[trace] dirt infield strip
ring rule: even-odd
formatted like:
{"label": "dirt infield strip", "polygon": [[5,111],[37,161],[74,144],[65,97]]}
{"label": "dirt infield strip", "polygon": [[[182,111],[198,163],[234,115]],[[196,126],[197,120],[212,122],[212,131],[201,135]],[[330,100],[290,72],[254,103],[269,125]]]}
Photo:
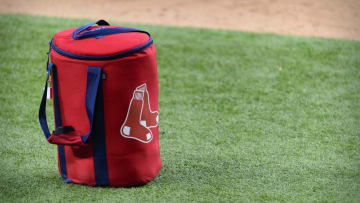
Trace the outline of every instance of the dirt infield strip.
{"label": "dirt infield strip", "polygon": [[124,0],[16,0],[0,0],[0,13],[24,13],[36,15],[54,16],[75,17],[98,19],[102,18],[112,21],[167,25],[188,26],[249,31],[312,36],[319,36],[360,40],[360,0],[299,0],[295,1],[289,0],[132,0],[130,1]]}

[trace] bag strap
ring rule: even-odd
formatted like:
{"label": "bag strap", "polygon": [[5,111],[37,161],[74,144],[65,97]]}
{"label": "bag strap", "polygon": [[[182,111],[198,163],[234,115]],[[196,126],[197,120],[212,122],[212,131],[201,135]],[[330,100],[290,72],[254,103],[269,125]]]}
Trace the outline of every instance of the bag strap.
{"label": "bag strap", "polygon": [[[81,26],[74,31],[72,35],[72,39],[78,40],[95,37],[93,38],[98,38],[109,35],[114,34],[124,33],[133,32],[138,32],[147,34],[150,38],[150,34],[148,32],[133,28],[121,27],[105,27],[110,25],[104,20],[99,20],[94,22]],[[91,29],[87,29],[90,28],[93,24],[104,25],[104,27],[99,27]]]}
{"label": "bag strap", "polygon": [[92,25],[97,24],[100,26],[105,25],[103,26],[108,26],[110,25],[107,21],[103,20],[97,20],[99,21],[92,22],[79,27],[80,28],[78,28],[73,32],[72,37],[74,39],[81,39],[77,37],[78,34],[83,31],[87,29],[92,26]]}
{"label": "bag strap", "polygon": [[52,63],[48,62],[47,65],[47,75],[44,88],[42,99],[40,104],[39,113],[39,121],[44,134],[47,140],[51,135],[47,124],[46,115],[46,102],[47,96],[48,82],[51,69],[52,65]]}
{"label": "bag strap", "polygon": [[[58,90],[56,66],[49,61],[47,69],[47,75],[43,94],[39,110],[39,121],[44,134],[46,138],[49,142],[54,144],[69,145],[78,145],[86,142],[91,134],[93,129],[93,124],[95,113],[95,105],[98,92],[98,88],[100,83],[101,77],[101,67],[88,67],[87,74],[86,99],[85,97],[87,115],[90,123],[90,130],[85,135],[80,135],[68,134],[76,130],[71,126],[61,126],[61,115],[59,102],[58,97]],[[50,133],[46,118],[46,99],[48,86],[48,82],[50,73],[52,73],[53,94],[54,104],[54,109],[56,129],[51,133]]]}

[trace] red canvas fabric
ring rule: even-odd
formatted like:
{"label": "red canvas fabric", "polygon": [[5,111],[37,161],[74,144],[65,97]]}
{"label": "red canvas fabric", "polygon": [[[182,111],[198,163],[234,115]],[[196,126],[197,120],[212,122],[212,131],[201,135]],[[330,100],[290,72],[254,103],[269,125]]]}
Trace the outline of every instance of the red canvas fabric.
{"label": "red canvas fabric", "polygon": [[[159,173],[161,166],[159,147],[158,120],[158,83],[155,46],[151,45],[139,51],[109,60],[89,60],[77,59],[64,55],[51,48],[51,63],[56,66],[57,74],[58,97],[62,126],[72,126],[75,131],[52,136],[47,140],[52,143],[64,145],[64,156],[66,168],[66,179],[70,182],[89,185],[127,186],[144,184],[150,181]],[[150,38],[146,33],[134,32],[113,34],[97,38],[93,37],[79,40],[75,40],[71,37],[76,28],[72,28],[61,31],[55,35],[52,42],[57,47],[67,52],[88,56],[106,56],[133,49],[147,42]],[[103,155],[94,157],[92,134],[84,144],[79,135],[84,135],[91,129],[86,107],[87,69],[92,66],[100,68],[105,78],[101,79],[104,122],[104,132],[97,136],[104,136],[106,153]],[[107,168],[106,174],[100,174],[102,170],[96,168],[96,159],[106,160],[106,167],[97,166],[99,168]],[[109,181],[98,185],[96,174],[99,176],[106,175]],[[59,153],[59,171],[63,175],[64,166],[61,166]],[[115,26],[100,26],[103,27],[116,28]],[[98,28],[99,26],[92,26],[91,29]],[[98,128],[95,123],[93,128]]]}

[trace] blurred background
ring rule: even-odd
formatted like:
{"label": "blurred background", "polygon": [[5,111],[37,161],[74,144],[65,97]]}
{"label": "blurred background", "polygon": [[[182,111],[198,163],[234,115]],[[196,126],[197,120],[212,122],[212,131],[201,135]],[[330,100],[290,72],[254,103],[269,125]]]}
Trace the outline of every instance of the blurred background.
{"label": "blurred background", "polygon": [[340,38],[360,40],[360,0],[298,0],[294,1],[290,0],[130,0],[75,0],[0,0],[0,13],[23,13],[37,15],[69,17],[98,19],[103,18],[112,21],[135,23],[188,26],[248,31],[311,36],[319,36],[335,38]]}

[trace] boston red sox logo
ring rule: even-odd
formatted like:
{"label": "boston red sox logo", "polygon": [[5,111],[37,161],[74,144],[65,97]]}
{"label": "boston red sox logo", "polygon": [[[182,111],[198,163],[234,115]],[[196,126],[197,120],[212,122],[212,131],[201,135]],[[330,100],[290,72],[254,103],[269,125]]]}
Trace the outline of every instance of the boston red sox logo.
{"label": "boston red sox logo", "polygon": [[150,107],[149,94],[147,90],[146,82],[136,88],[133,93],[132,99],[131,99],[128,110],[126,118],[120,130],[121,135],[126,138],[134,139],[144,143],[147,143],[151,141],[153,137],[153,135],[150,129],[151,128],[157,127],[158,123],[158,111],[151,111]]}

